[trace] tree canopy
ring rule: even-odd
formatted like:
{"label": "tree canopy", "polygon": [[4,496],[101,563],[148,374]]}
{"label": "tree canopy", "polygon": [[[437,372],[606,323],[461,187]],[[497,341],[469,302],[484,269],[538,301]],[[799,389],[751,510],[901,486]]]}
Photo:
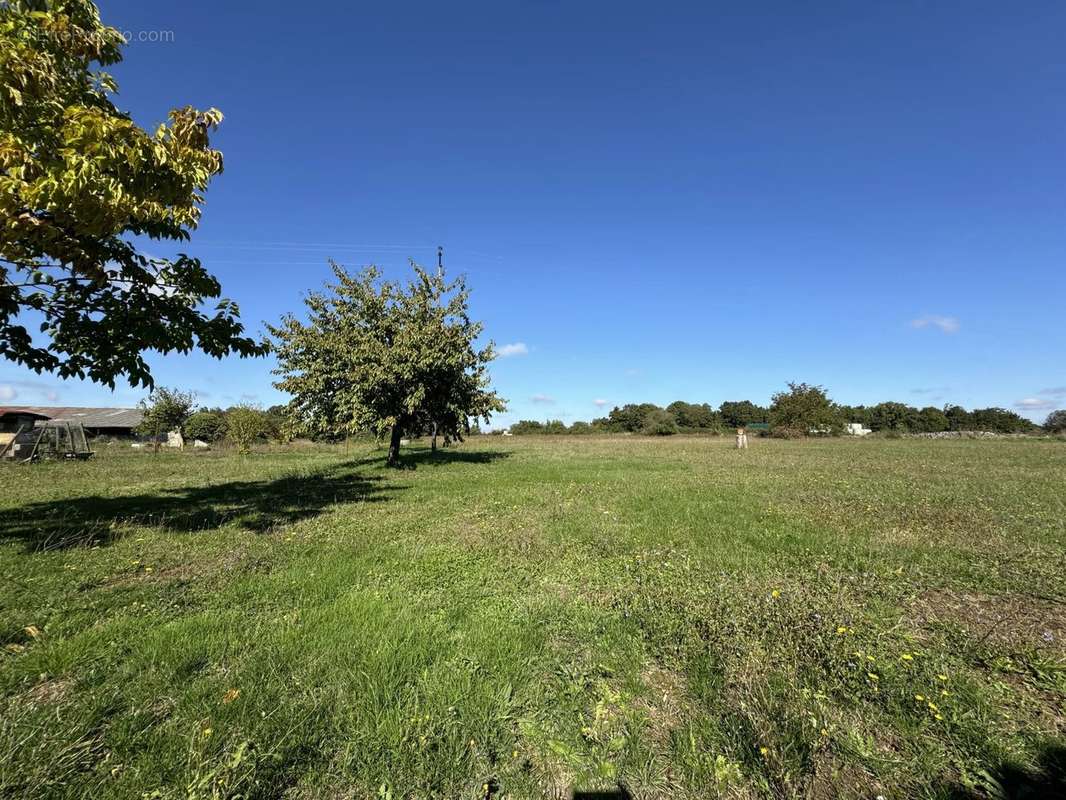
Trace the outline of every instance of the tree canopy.
{"label": "tree canopy", "polygon": [[139,433],[156,439],[172,431],[184,432],[184,427],[192,412],[195,402],[194,393],[163,387],[156,387],[149,397],[141,401],[140,406],[143,412],[142,420],[138,428]]}
{"label": "tree canopy", "polygon": [[826,432],[836,432],[841,426],[841,414],[829,398],[824,388],[804,383],[788,383],[788,390],[774,394],[769,412],[769,420],[772,427],[796,432],[803,436],[811,431]]}
{"label": "tree canopy", "polygon": [[[118,86],[102,68],[121,61],[122,33],[103,24],[91,0],[13,0],[0,4],[0,355],[35,370],[88,379],[114,387],[116,377],[125,377],[133,385],[153,385],[143,351],[188,352],[196,347],[211,356],[263,354],[266,345],[245,336],[236,304],[221,297],[221,285],[196,259],[184,254],[174,259],[155,258],[139,251],[129,237],[184,241],[198,224],[207,183],[224,168],[221,153],[210,147],[209,134],[223,119],[219,110],[172,109],[169,122],[148,133],[110,101]],[[34,337],[27,325],[37,328],[47,341]],[[204,310],[205,301],[216,301],[213,311]]]}
{"label": "tree canopy", "polygon": [[1061,433],[1066,432],[1066,410],[1057,410],[1050,413],[1046,419],[1043,427],[1049,432],[1054,433]]}
{"label": "tree canopy", "polygon": [[330,262],[337,282],[307,297],[308,320],[304,323],[291,314],[269,329],[275,340],[279,364],[274,373],[282,377],[274,386],[291,395],[290,413],[296,424],[311,434],[352,433],[363,430],[390,437],[389,464],[397,465],[401,436],[420,433],[435,422],[441,435],[461,440],[468,433],[471,417],[489,422],[493,412],[505,410],[503,401],[488,388],[487,364],[495,357],[491,344],[479,350],[475,344],[483,325],[468,318],[469,292],[462,278],[448,283],[442,270],[430,274],[412,262],[415,278],[406,284],[382,279],[380,271],[373,266],[353,275],[337,264]]}

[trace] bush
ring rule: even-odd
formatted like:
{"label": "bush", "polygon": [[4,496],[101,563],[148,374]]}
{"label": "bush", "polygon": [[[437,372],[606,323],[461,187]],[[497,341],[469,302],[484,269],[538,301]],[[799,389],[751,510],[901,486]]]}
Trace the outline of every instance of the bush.
{"label": "bush", "polygon": [[673,415],[662,409],[656,408],[645,415],[641,431],[644,435],[656,435],[660,436],[678,434],[678,429],[677,424]]}
{"label": "bush", "polygon": [[248,452],[252,444],[267,432],[267,421],[264,412],[252,405],[239,405],[230,409],[226,415],[226,435],[236,446],[239,452],[244,453]]}
{"label": "bush", "polygon": [[771,437],[781,439],[799,439],[803,438],[807,435],[804,429],[782,425],[773,427],[770,433]]}
{"label": "bush", "polygon": [[217,442],[224,438],[226,431],[226,419],[223,412],[203,410],[195,413],[187,420],[184,427],[186,436],[191,439],[212,443]]}

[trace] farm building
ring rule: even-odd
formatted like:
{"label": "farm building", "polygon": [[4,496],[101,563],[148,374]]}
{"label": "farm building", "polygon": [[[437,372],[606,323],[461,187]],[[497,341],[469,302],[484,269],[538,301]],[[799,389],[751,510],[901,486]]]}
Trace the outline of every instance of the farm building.
{"label": "farm building", "polygon": [[28,432],[38,423],[47,421],[48,417],[44,415],[20,408],[0,408],[0,458],[14,458],[22,455],[21,447],[32,445],[32,439]]}
{"label": "farm building", "polygon": [[[21,415],[25,419],[36,419],[38,424],[65,423],[82,425],[89,436],[97,436],[132,437],[143,416],[142,410],[130,408],[36,407],[25,406],[0,408],[0,420],[15,419]],[[18,430],[18,425],[13,423],[12,433]]]}

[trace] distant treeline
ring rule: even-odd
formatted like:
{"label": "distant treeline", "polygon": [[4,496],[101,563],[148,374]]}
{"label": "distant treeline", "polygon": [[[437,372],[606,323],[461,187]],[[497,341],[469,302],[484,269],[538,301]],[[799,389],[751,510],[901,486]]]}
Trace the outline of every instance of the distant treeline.
{"label": "distant treeline", "polygon": [[[716,408],[706,403],[699,404],[677,401],[663,408],[651,403],[630,404],[613,408],[607,416],[587,422],[579,421],[567,426],[562,420],[523,420],[511,425],[512,434],[560,434],[639,433],[649,435],[667,435],[679,433],[723,433],[739,427],[758,426],[769,434],[788,438],[813,434],[841,434],[849,423],[857,423],[875,432],[928,433],[951,431],[980,431],[1002,433],[1021,433],[1039,430],[1039,426],[1011,411],[997,407],[969,410],[957,405],[916,407],[897,402],[885,402],[871,406],[851,406],[834,403],[822,387],[803,384],[789,384],[788,390],[775,394],[769,407],[760,406],[750,401],[726,401]],[[1047,430],[1061,431],[1064,412],[1057,412],[1048,418]]]}

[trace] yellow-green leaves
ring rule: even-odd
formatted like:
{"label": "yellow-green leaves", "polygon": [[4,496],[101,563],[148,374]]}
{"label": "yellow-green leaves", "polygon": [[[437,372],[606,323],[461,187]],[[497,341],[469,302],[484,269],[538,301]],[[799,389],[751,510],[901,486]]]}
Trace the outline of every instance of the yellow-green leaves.
{"label": "yellow-green leaves", "polygon": [[[184,241],[199,222],[204,194],[211,179],[222,171],[222,154],[210,147],[209,135],[223,119],[217,108],[201,111],[188,106],[170,111],[169,122],[148,133],[110,101],[117,84],[110,75],[93,69],[119,61],[122,33],[101,24],[97,7],[89,0],[42,3],[16,0],[0,4],[0,266],[0,354],[36,370],[86,378],[112,385],[118,375],[135,384],[152,382],[141,351],[187,351],[196,347],[212,355],[265,353],[264,346],[244,336],[235,305],[221,304],[210,317],[199,309],[204,300],[219,298],[220,286],[195,259],[183,256],[171,262],[148,260],[127,239],[136,235]],[[36,345],[15,319],[28,307],[43,312],[48,343]]]}

